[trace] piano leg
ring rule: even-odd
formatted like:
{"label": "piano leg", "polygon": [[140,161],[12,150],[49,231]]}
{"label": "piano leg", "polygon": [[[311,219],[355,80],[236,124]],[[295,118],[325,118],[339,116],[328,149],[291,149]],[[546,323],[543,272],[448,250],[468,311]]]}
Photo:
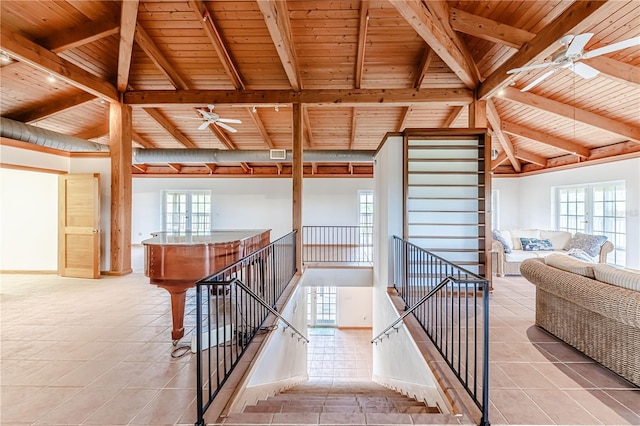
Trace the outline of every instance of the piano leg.
{"label": "piano leg", "polygon": [[186,295],[186,291],[196,284],[193,282],[183,282],[179,283],[173,282],[170,285],[156,284],[170,293],[172,314],[172,320],[173,326],[171,335],[174,346],[184,335],[184,319]]}

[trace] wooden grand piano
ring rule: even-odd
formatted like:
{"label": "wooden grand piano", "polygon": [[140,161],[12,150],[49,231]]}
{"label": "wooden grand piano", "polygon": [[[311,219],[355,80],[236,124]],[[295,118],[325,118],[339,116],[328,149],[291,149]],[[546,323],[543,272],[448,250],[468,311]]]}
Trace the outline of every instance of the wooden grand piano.
{"label": "wooden grand piano", "polygon": [[152,233],[152,238],[142,241],[144,248],[145,275],[150,278],[150,283],[166,289],[170,293],[173,325],[172,334],[172,339],[175,343],[184,336],[184,318],[186,291],[195,285],[195,282],[216,272],[270,243],[270,230],[216,230],[206,234],[186,232],[181,233],[163,232]]}

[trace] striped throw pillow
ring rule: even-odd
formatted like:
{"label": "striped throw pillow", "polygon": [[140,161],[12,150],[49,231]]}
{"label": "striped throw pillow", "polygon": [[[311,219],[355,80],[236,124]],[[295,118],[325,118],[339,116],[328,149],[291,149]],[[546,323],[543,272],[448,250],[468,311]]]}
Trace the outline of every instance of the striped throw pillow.
{"label": "striped throw pillow", "polygon": [[594,264],[581,261],[575,258],[562,253],[552,253],[545,257],[544,260],[547,265],[569,272],[584,276],[590,278],[594,278]]}
{"label": "striped throw pillow", "polygon": [[604,282],[613,285],[637,291],[640,291],[640,273],[637,273],[605,264],[595,264],[593,267],[596,280]]}

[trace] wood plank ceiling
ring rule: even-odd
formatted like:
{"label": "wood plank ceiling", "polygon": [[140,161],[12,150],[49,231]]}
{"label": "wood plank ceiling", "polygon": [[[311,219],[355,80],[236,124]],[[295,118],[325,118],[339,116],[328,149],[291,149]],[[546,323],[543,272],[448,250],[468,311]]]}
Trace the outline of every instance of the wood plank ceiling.
{"label": "wood plank ceiling", "polygon": [[[637,0],[600,2],[559,0],[547,1],[324,0],[110,1],[5,1],[0,2],[2,63],[0,112],[3,117],[104,144],[109,144],[109,102],[122,100],[133,107],[133,147],[164,148],[239,150],[292,149],[292,102],[303,102],[305,150],[376,150],[386,134],[410,128],[468,128],[470,112],[485,106],[492,140],[494,175],[518,175],[640,155],[640,45],[636,45],[581,61],[600,71],[593,79],[583,79],[565,67],[524,93],[519,91],[548,70],[541,69],[510,75],[508,69],[549,61],[562,47],[557,41],[566,34],[594,33],[584,51],[640,36],[640,4]],[[152,163],[135,165],[135,174],[289,175],[290,164],[248,161],[223,164]],[[371,163],[347,163],[339,160],[305,164],[305,174],[352,176],[371,176]],[[220,116],[242,120],[234,134],[213,124],[201,131],[198,111],[212,103]]]}

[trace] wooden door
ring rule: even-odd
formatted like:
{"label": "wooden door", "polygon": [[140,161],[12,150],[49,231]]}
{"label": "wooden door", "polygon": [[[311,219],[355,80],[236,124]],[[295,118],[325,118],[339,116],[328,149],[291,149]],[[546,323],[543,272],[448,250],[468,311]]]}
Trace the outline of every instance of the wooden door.
{"label": "wooden door", "polygon": [[99,174],[69,174],[59,176],[59,241],[58,272],[60,276],[86,278],[100,278],[100,225]]}

